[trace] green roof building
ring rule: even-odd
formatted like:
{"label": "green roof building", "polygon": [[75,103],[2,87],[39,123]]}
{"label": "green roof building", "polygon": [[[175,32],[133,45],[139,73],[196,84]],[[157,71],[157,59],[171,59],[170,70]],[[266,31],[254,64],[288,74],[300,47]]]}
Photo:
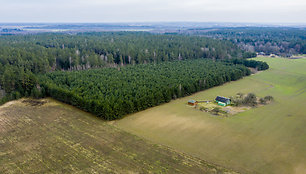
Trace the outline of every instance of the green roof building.
{"label": "green roof building", "polygon": [[230,99],[225,97],[217,96],[215,100],[220,106],[219,102],[226,104],[225,105],[225,106],[230,104],[231,102],[231,100]]}

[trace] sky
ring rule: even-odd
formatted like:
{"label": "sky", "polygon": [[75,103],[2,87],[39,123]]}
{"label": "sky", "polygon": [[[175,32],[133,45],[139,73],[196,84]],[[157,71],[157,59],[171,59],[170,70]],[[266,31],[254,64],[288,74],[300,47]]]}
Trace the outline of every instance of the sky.
{"label": "sky", "polygon": [[0,23],[38,23],[42,22],[49,23],[54,23],[58,22],[65,23],[92,23],[115,22],[174,22],[178,21],[191,22],[237,22],[260,23],[306,23],[306,0],[0,0]]}

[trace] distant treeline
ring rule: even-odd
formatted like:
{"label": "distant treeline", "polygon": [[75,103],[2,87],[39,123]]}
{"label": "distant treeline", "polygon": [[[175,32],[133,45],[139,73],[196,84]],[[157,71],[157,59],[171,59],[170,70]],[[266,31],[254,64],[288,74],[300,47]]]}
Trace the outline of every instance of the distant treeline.
{"label": "distant treeline", "polygon": [[116,68],[107,68],[82,71],[61,72],[59,71],[40,76],[41,89],[45,94],[63,102],[67,103],[94,114],[107,120],[112,120],[120,118],[127,114],[132,113],[167,102],[173,99],[189,95],[198,91],[222,84],[226,82],[239,79],[251,73],[244,65],[235,65],[224,62],[215,62],[211,60],[198,59],[196,60],[190,60],[169,62],[154,64],[146,64]]}
{"label": "distant treeline", "polygon": [[275,27],[242,27],[238,28],[223,28],[203,33],[199,32],[195,34],[202,34],[210,37],[223,39],[224,40],[228,40],[236,44],[241,48],[246,51],[253,52],[262,52],[265,54],[275,54],[281,56],[291,56],[295,54],[306,54],[306,29],[304,28]]}

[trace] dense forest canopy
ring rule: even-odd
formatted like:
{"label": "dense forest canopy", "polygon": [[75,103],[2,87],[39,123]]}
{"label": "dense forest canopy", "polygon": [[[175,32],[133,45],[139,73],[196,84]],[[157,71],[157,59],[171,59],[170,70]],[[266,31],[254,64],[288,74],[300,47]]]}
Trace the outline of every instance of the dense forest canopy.
{"label": "dense forest canopy", "polygon": [[236,80],[251,73],[246,67],[252,67],[261,70],[269,68],[267,64],[261,62],[237,59],[250,53],[241,50],[233,43],[200,36],[152,34],[143,32],[104,32],[102,33],[80,33],[75,35],[50,33],[31,35],[0,36],[0,92],[6,91],[7,95],[0,100],[0,104],[10,100],[26,96],[40,97],[49,96],[97,115],[105,119],[110,120],[119,118],[126,114],[136,112],[177,98],[233,80]]}
{"label": "dense forest canopy", "polygon": [[17,98],[20,96],[27,96],[34,92],[32,90],[36,85],[36,81],[35,74],[39,74],[59,70],[81,70],[105,67],[112,67],[154,62],[155,63],[166,61],[184,60],[202,58],[208,58],[217,60],[222,59],[227,59],[233,57],[240,57],[243,51],[229,41],[225,42],[204,37],[194,36],[172,35],[152,34],[144,32],[108,32],[94,33],[81,33],[72,35],[65,33],[48,33],[32,35],[20,35],[0,36],[0,87],[8,94],[17,91],[12,98]]}
{"label": "dense forest canopy", "polygon": [[235,65],[230,63],[218,61],[216,62],[206,59],[198,59],[196,60],[186,60],[153,64],[144,64],[132,66],[128,66],[119,68],[107,68],[82,71],[70,71],[62,72],[60,71],[49,73],[40,77],[41,88],[45,91],[47,95],[64,102],[70,104],[108,120],[120,118],[124,115],[135,112],[170,101],[172,99],[188,95],[198,91],[222,84],[229,81],[239,79],[251,73],[244,65]]}
{"label": "dense forest canopy", "polygon": [[242,57],[242,51],[236,46],[230,42],[226,41],[221,41],[204,37],[195,36],[173,35],[152,34],[144,32],[106,32],[102,33],[82,33],[74,35],[64,34],[56,34],[52,33],[48,34],[28,35],[0,36],[0,61],[2,66],[8,65],[19,66],[32,71],[33,73],[44,72],[52,70],[72,70],[89,69],[95,67],[103,67],[112,64],[121,64],[119,65],[167,61],[203,58],[220,59],[225,59],[233,57]]}
{"label": "dense forest canopy", "polygon": [[306,54],[306,29],[304,28],[274,27],[239,27],[237,28],[226,28],[216,29],[216,30],[203,33],[201,34],[208,36],[225,40],[229,40],[237,45],[241,48],[246,51],[254,52],[254,51],[258,52],[262,52],[266,54],[276,54],[282,56],[291,56],[295,54]]}

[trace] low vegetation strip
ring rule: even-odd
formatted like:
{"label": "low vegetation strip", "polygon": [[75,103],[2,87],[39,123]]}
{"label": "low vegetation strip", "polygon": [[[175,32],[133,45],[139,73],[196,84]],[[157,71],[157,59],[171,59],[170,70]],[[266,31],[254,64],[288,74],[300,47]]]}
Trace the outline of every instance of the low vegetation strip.
{"label": "low vegetation strip", "polygon": [[[225,173],[230,174],[235,172],[207,163],[204,161],[173,150],[161,145],[152,144],[107,124],[102,120],[82,111],[51,99],[35,100],[26,99],[11,102],[0,107],[0,174],[23,173],[194,173],[221,174]],[[33,103],[40,103],[41,105],[33,105]]]}
{"label": "low vegetation strip", "polygon": [[146,64],[116,68],[107,68],[83,71],[61,72],[57,72],[49,73],[40,77],[41,88],[49,96],[94,114],[107,120],[112,120],[120,118],[127,114],[132,113],[170,101],[170,100],[189,95],[198,91],[222,84],[226,82],[239,79],[251,73],[244,65],[235,65],[222,62],[215,62],[211,60],[197,59],[197,60],[166,62],[158,64]]}

